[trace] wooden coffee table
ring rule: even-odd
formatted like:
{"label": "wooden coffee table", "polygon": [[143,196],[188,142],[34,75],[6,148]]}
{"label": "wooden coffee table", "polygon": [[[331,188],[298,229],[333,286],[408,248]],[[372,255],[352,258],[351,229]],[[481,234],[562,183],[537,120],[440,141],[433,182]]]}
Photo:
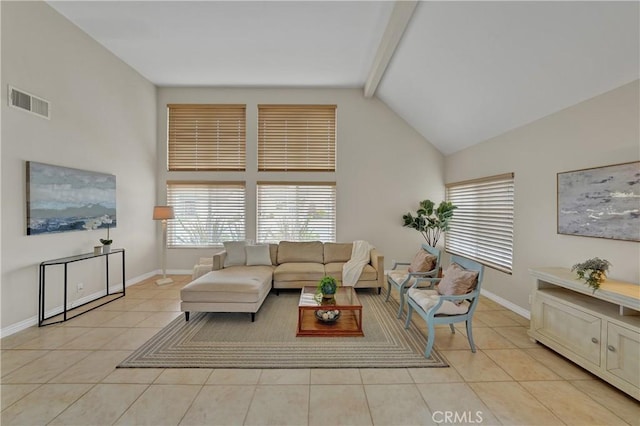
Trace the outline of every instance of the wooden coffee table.
{"label": "wooden coffee table", "polygon": [[[316,287],[303,287],[298,306],[298,323],[296,336],[364,336],[362,328],[362,306],[353,287],[338,287],[335,295],[333,299],[318,301],[316,295]],[[340,317],[334,322],[327,323],[316,318],[316,310],[340,310]]]}

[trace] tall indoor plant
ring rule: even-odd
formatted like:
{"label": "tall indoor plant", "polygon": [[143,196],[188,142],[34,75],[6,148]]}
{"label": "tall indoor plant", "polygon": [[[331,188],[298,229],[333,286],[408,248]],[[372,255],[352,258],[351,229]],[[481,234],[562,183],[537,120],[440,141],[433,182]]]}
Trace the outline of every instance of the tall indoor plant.
{"label": "tall indoor plant", "polygon": [[415,229],[421,233],[430,246],[435,247],[442,233],[448,231],[450,226],[450,222],[453,216],[453,211],[458,207],[449,202],[443,201],[436,207],[433,201],[428,199],[420,202],[418,210],[416,211],[415,216],[410,212],[403,215],[404,227]]}

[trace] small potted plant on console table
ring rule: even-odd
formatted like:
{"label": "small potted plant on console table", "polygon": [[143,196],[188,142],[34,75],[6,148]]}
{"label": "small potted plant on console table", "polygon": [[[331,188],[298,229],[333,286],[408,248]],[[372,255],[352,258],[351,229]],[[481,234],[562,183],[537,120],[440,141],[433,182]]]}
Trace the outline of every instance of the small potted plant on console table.
{"label": "small potted plant on console table", "polygon": [[102,251],[102,253],[110,253],[111,249],[111,245],[113,241],[110,237],[109,233],[110,229],[110,225],[113,221],[110,219],[103,221],[106,223],[107,227],[107,237],[106,239],[102,239],[102,237],[99,241],[103,244]]}

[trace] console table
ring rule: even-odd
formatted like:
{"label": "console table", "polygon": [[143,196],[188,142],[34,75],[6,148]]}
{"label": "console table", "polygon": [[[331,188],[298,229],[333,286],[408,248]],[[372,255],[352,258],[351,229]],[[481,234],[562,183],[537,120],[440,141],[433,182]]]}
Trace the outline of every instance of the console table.
{"label": "console table", "polygon": [[[39,317],[38,326],[44,326],[63,322],[78,316],[125,296],[125,249],[114,249],[107,253],[101,253],[99,254],[89,253],[49,260],[40,263],[39,270]],[[99,296],[80,305],[69,308],[67,299],[68,291],[68,265],[72,263],[84,261],[104,256],[106,268],[106,294]],[[55,314],[45,317],[46,272],[48,267],[62,265],[64,269],[63,292],[63,312]],[[109,256],[121,255],[122,269],[122,290],[117,292],[109,293]],[[67,315],[72,311],[93,302],[109,297],[111,295],[110,299],[77,313],[70,317]],[[61,319],[48,322],[44,322],[59,316]]]}
{"label": "console table", "polygon": [[583,282],[577,279],[576,274],[565,268],[538,268],[530,270],[533,281],[530,328],[529,333],[530,337],[557,352],[640,401],[640,285],[607,279],[595,293]]}

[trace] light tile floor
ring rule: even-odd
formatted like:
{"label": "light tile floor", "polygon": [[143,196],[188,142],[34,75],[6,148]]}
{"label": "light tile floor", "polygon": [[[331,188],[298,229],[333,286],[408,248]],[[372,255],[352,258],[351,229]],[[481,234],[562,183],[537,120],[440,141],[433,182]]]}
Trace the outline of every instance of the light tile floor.
{"label": "light tile floor", "polygon": [[[174,276],[174,284],[157,288],[152,278],[128,288],[127,296],[65,323],[41,328],[33,327],[1,340],[1,425],[108,425],[112,424],[193,425],[285,425],[393,425],[468,424],[541,425],[564,424],[589,425],[640,425],[640,406],[638,402],[541,345],[531,342],[526,334],[529,321],[483,297],[474,319],[474,334],[479,351],[471,354],[463,327],[452,335],[447,327],[437,328],[436,345],[450,364],[451,368],[245,370],[237,369],[115,369],[117,363],[179,315],[179,289],[189,281],[189,276]],[[414,320],[424,332],[425,324],[417,315]]]}

